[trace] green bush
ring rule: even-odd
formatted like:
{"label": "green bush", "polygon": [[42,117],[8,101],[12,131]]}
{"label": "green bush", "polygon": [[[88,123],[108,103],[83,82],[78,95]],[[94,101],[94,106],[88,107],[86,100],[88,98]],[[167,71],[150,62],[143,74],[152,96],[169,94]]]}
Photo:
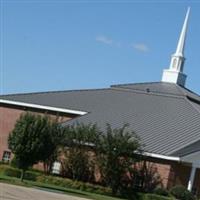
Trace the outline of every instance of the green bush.
{"label": "green bush", "polygon": [[24,179],[34,181],[36,181],[37,177],[37,176],[41,175],[35,172],[29,171],[28,170],[25,174]]}
{"label": "green bush", "polygon": [[174,200],[172,198],[159,195],[155,194],[146,194],[144,199],[147,200]]}
{"label": "green bush", "polygon": [[170,191],[171,194],[176,198],[180,200],[195,200],[195,199],[194,195],[183,186],[181,185],[176,185],[178,186],[174,186]]}
{"label": "green bush", "polygon": [[158,195],[165,196],[169,196],[169,194],[168,190],[164,188],[159,187],[157,188],[153,191],[153,192]]}
{"label": "green bush", "polygon": [[36,180],[38,182],[55,185],[58,186],[66,187],[74,189],[78,189],[84,191],[91,192],[99,194],[106,194],[110,195],[111,193],[111,189],[109,188],[98,185],[78,181],[74,181],[66,178],[62,178],[53,176],[49,176],[41,175],[37,177]]}
{"label": "green bush", "polygon": [[0,165],[9,165],[9,162],[0,161]]}
{"label": "green bush", "polygon": [[18,167],[18,163],[16,157],[14,156],[10,163],[10,166],[16,168]]}
{"label": "green bush", "polygon": [[20,178],[21,174],[21,171],[18,169],[13,168],[9,167],[8,167],[4,169],[4,175],[12,177]]}
{"label": "green bush", "polygon": [[[7,176],[18,178],[20,178],[21,174],[21,170],[17,169],[18,168],[11,167],[7,165],[0,165],[0,174]],[[37,178],[41,173],[32,171],[28,171],[25,173],[25,177],[23,177],[27,180],[30,180],[35,181]]]}
{"label": "green bush", "polygon": [[0,164],[0,175],[5,175],[4,172],[9,166],[4,164]]}

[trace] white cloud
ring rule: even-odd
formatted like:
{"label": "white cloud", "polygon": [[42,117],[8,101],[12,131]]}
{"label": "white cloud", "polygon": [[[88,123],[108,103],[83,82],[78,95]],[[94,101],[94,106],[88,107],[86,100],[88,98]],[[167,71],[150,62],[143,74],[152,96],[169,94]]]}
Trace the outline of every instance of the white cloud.
{"label": "white cloud", "polygon": [[138,43],[136,44],[132,44],[131,46],[138,51],[143,52],[148,52],[149,50],[149,48],[146,44],[142,43]]}
{"label": "white cloud", "polygon": [[113,44],[113,40],[105,36],[101,35],[96,37],[96,41],[109,45],[112,45]]}

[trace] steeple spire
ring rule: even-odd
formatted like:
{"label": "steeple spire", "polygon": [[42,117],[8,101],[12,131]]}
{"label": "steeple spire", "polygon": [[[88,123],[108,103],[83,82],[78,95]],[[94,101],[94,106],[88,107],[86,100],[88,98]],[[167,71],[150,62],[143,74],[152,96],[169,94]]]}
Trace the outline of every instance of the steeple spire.
{"label": "steeple spire", "polygon": [[172,56],[171,59],[171,61],[169,69],[163,71],[163,75],[162,80],[164,82],[168,82],[175,83],[179,85],[184,86],[185,84],[186,76],[187,75],[183,74],[184,61],[185,61],[184,52],[185,43],[187,30],[188,25],[188,21],[190,12],[190,6],[187,11],[186,15],[182,29],[178,43],[176,51]]}
{"label": "steeple spire", "polygon": [[188,8],[185,19],[182,29],[179,40],[177,47],[176,52],[175,54],[183,57],[184,56],[184,52],[185,42],[187,30],[188,22],[190,11],[190,7],[188,7]]}

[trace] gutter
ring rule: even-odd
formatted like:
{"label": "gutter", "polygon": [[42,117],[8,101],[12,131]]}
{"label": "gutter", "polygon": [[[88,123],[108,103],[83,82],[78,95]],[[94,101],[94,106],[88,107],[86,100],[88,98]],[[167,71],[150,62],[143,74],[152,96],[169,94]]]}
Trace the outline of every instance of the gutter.
{"label": "gutter", "polygon": [[167,160],[174,161],[181,161],[180,157],[168,156],[163,155],[159,154],[144,152],[143,151],[142,155],[151,157],[156,158]]}
{"label": "gutter", "polygon": [[7,100],[0,99],[0,103],[5,104],[14,105],[27,107],[31,108],[35,108],[40,109],[52,111],[61,112],[71,114],[80,115],[84,115],[88,113],[84,111],[83,111],[68,109],[61,108],[49,106],[45,106],[36,104],[27,103],[15,101]]}

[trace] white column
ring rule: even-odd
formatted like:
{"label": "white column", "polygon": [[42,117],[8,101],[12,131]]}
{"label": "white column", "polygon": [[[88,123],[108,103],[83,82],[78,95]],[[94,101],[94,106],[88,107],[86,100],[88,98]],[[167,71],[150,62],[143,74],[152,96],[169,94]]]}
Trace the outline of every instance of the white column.
{"label": "white column", "polygon": [[193,166],[192,167],[189,180],[188,183],[188,187],[187,188],[190,192],[192,189],[195,177],[196,170],[196,166],[191,165]]}

